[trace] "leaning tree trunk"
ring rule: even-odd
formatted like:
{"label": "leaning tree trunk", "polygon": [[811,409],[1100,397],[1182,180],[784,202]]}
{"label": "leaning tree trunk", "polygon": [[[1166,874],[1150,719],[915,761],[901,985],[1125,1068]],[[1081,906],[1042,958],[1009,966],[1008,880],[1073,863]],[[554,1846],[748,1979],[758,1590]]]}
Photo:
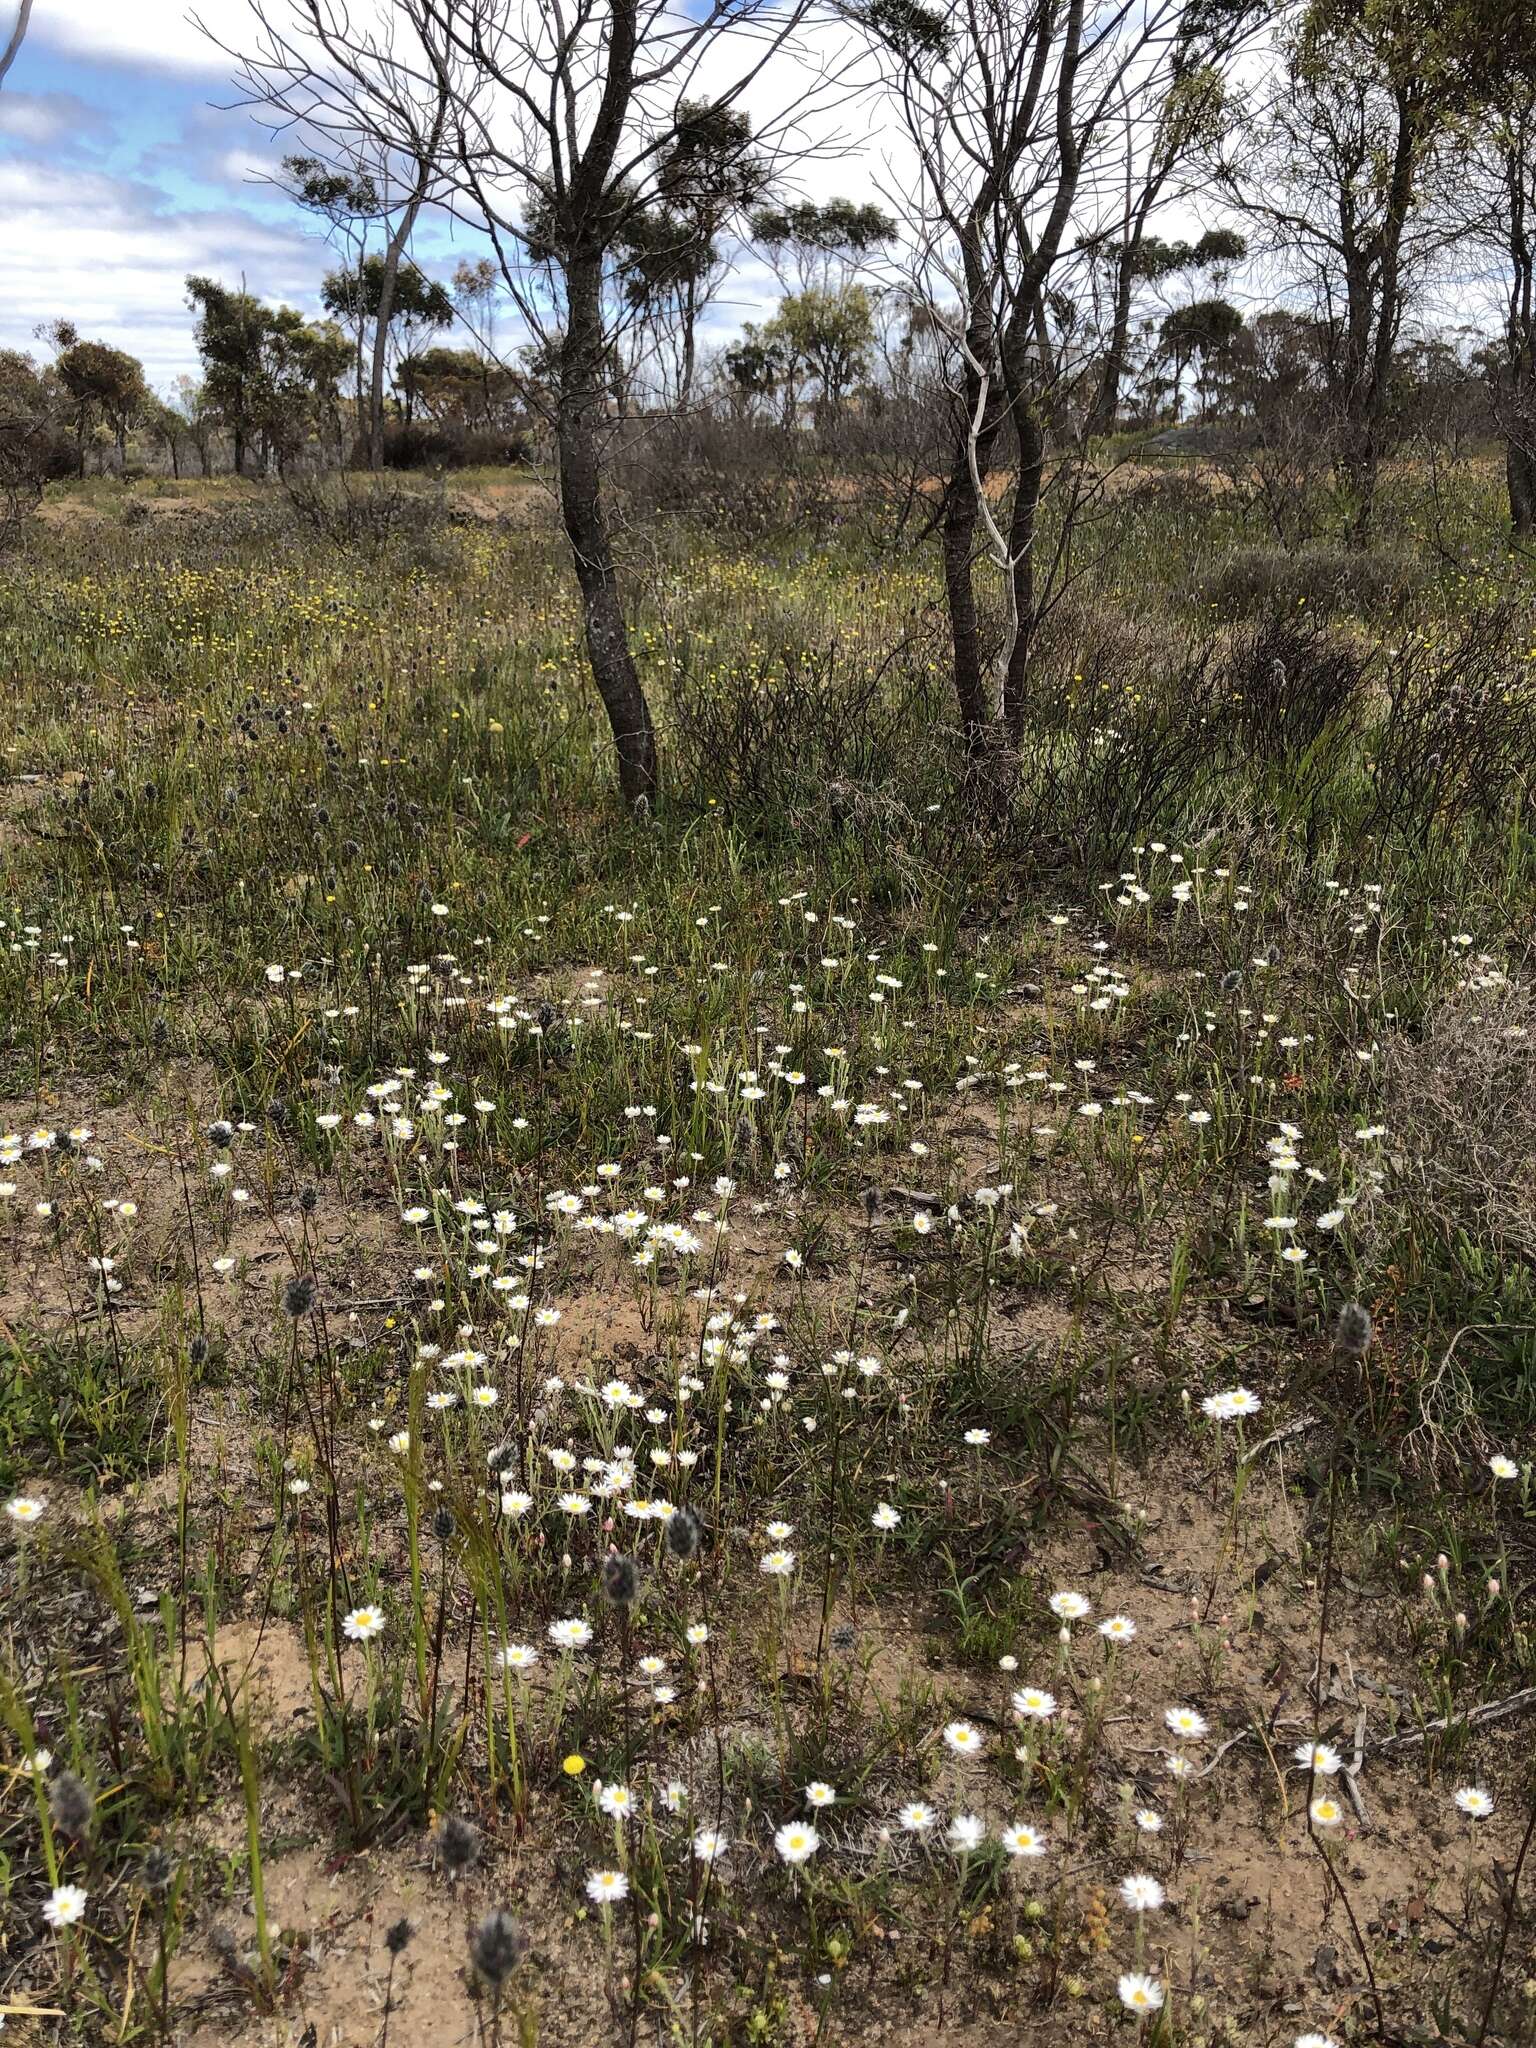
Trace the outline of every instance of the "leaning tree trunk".
{"label": "leaning tree trunk", "polygon": [[604,396],[602,331],[600,309],[601,255],[571,262],[567,270],[567,323],[560,353],[560,388],[556,427],[562,517],[581,591],[589,663],[613,733],[622,796],[631,810],[654,801],[658,778],[657,746],[653,724],[629,643],[602,494],[600,444]]}

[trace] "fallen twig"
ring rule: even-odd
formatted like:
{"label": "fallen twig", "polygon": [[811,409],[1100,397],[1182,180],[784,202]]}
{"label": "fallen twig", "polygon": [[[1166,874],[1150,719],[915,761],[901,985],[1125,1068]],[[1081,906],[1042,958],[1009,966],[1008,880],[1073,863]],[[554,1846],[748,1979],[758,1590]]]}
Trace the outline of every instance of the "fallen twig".
{"label": "fallen twig", "polygon": [[1522,1689],[1503,1700],[1475,1706],[1463,1715],[1437,1717],[1417,1728],[1389,1736],[1371,1745],[1371,1754],[1376,1755],[1389,1751],[1419,1745],[1432,1734],[1448,1732],[1452,1728],[1474,1727],[1507,1718],[1536,1705],[1536,1685]]}
{"label": "fallen twig", "polygon": [[1276,1445],[1294,1438],[1317,1426],[1320,1421],[1319,1417],[1308,1415],[1299,1418],[1273,1432],[1248,1451],[1240,1462],[1245,1465],[1252,1464],[1262,1452]]}

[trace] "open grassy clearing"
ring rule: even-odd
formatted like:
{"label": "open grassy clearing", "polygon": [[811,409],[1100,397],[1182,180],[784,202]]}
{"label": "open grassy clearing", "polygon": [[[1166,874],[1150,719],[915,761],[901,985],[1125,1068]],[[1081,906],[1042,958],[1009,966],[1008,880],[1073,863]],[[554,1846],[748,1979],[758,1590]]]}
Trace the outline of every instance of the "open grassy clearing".
{"label": "open grassy clearing", "polygon": [[[751,557],[681,523],[636,533],[644,678],[666,716],[670,798],[646,825],[618,822],[566,575],[546,524],[425,493],[351,541],[298,520],[278,495],[178,487],[193,516],[130,514],[153,495],[102,483],[35,534],[0,586],[0,652],[10,705],[1,793],[0,1495],[5,1496],[0,2003],[21,2040],[374,2043],[1012,2039],[1523,2039],[1536,1960],[1521,1870],[1530,1817],[1533,1164],[1529,613],[1515,566],[1440,569],[1408,476],[1388,480],[1403,557],[1279,590],[1216,483],[1170,468],[1126,492],[1094,591],[1053,620],[1017,796],[1005,816],[970,801],[950,734],[932,570],[792,533]],[[1497,480],[1470,468],[1432,511],[1472,533]]]}

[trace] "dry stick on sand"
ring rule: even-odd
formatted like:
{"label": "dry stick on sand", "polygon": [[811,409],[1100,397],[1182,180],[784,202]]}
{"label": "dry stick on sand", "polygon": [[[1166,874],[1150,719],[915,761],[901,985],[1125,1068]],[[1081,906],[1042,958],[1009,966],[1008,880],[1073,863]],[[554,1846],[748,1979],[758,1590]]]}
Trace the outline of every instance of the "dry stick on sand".
{"label": "dry stick on sand", "polygon": [[1434,1734],[1447,1732],[1451,1729],[1478,1726],[1504,1719],[1536,1706],[1536,1685],[1520,1690],[1502,1700],[1474,1706],[1462,1715],[1437,1717],[1416,1728],[1391,1735],[1371,1744],[1368,1752],[1373,1756],[1418,1745]]}

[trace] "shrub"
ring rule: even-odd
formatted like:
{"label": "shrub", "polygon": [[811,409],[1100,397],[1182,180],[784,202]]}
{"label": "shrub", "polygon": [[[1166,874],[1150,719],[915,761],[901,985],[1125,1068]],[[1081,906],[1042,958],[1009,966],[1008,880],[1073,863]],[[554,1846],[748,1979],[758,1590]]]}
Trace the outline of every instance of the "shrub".
{"label": "shrub", "polygon": [[392,423],[385,432],[384,457],[386,468],[404,470],[510,466],[524,465],[530,460],[531,442],[526,434],[459,430],[430,423]]}
{"label": "shrub", "polygon": [[1408,1382],[1416,1424],[1403,1441],[1403,1460],[1438,1465],[1449,1455],[1504,1450],[1528,1427],[1530,1381],[1536,1350],[1536,997],[1529,988],[1480,967],[1431,1007],[1419,1036],[1389,1039],[1380,1055],[1382,1117],[1388,1128],[1391,1173],[1375,1198],[1355,1211],[1356,1255],[1378,1270],[1392,1272],[1398,1293],[1419,1301],[1424,1322],[1442,1333]]}
{"label": "shrub", "polygon": [[927,734],[929,751],[942,754],[942,686],[919,651],[908,647],[881,664],[850,656],[835,645],[816,649],[786,648],[765,656],[747,671],[708,669],[686,661],[674,668],[667,682],[667,724],[675,787],[693,800],[809,814],[823,826],[859,791],[916,780],[914,734]]}
{"label": "shrub", "polygon": [[1512,608],[1504,607],[1473,615],[1456,635],[1434,643],[1413,636],[1386,657],[1381,686],[1387,710],[1371,740],[1372,804],[1367,822],[1371,829],[1398,834],[1426,846],[1468,821],[1502,818],[1536,780],[1536,729],[1530,715],[1528,676]]}
{"label": "shrub", "polygon": [[1290,551],[1268,545],[1236,549],[1195,588],[1196,599],[1230,617],[1303,609],[1322,618],[1342,611],[1371,615],[1405,603],[1423,586],[1425,567],[1408,553],[1379,550],[1366,553],[1318,543]]}
{"label": "shrub", "polygon": [[815,540],[834,530],[849,515],[851,485],[836,476],[816,442],[802,433],[756,420],[708,417],[632,422],[614,463],[615,482],[632,514],[677,518],[706,527],[723,545],[749,548],[792,532],[804,540]]}
{"label": "shrub", "polygon": [[440,491],[418,485],[407,486],[396,479],[380,480],[336,472],[294,474],[285,479],[286,497],[300,521],[335,544],[379,547],[403,538],[420,539],[453,523],[455,516]]}
{"label": "shrub", "polygon": [[1370,660],[1358,649],[1323,630],[1314,620],[1283,615],[1270,618],[1235,642],[1224,674],[1232,716],[1245,748],[1254,754],[1294,764],[1296,757],[1314,748],[1331,727],[1340,732],[1353,726],[1360,708]]}
{"label": "shrub", "polygon": [[1135,638],[1103,644],[1095,657],[1079,653],[1075,668],[1058,667],[1037,680],[1031,726],[1020,743],[1017,819],[1029,843],[1089,868],[1117,861],[1150,821],[1172,835],[1209,816],[1219,776],[1232,757],[1236,729],[1226,711],[1220,646],[1160,646],[1155,640],[1139,650]]}
{"label": "shrub", "polygon": [[1487,972],[1475,972],[1431,1009],[1419,1037],[1391,1039],[1381,1053],[1384,1114],[1397,1150],[1396,1203],[1417,1231],[1435,1233],[1448,1246],[1460,1232],[1507,1260],[1536,1261],[1536,998],[1530,988]]}

